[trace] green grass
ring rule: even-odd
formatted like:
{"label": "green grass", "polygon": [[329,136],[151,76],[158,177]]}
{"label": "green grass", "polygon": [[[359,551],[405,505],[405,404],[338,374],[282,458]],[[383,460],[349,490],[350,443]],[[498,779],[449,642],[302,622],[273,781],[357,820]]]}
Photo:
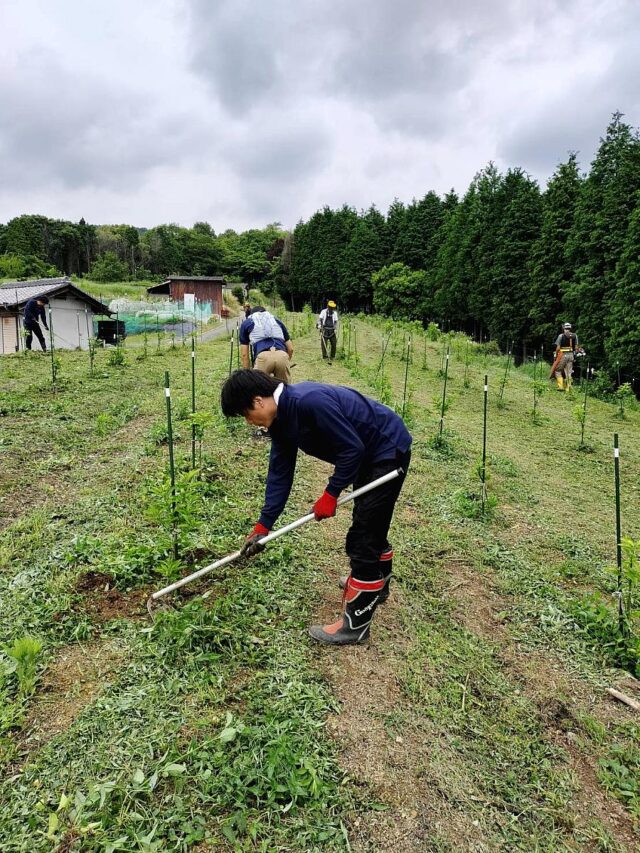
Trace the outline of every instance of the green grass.
{"label": "green grass", "polygon": [[[200,476],[190,475],[190,351],[152,338],[147,359],[125,349],[126,362],[117,367],[99,350],[91,377],[86,353],[61,353],[60,385],[51,390],[49,361],[34,354],[3,358],[0,411],[0,635],[9,649],[29,638],[43,646],[28,659],[28,689],[21,689],[10,655],[0,655],[0,697],[11,714],[0,719],[0,847],[9,851],[84,850],[348,850],[356,826],[372,827],[379,808],[402,817],[388,786],[371,784],[341,759],[341,742],[327,735],[326,720],[340,711],[324,662],[306,640],[306,626],[319,610],[319,592],[328,583],[321,555],[340,551],[346,516],[287,537],[250,564],[229,567],[195,587],[210,597],[175,596],[177,607],[149,623],[142,602],[147,592],[236,548],[260,512],[268,450],[242,422],[225,423],[216,402],[228,365],[228,341],[213,341],[197,349],[197,406],[204,412]],[[389,765],[388,774],[414,773],[406,787],[429,791],[436,805],[424,814],[432,849],[623,850],[626,844],[602,813],[589,813],[589,802],[558,729],[575,734],[572,749],[591,762],[602,797],[612,797],[637,819],[639,730],[630,713],[571,702],[612,682],[612,656],[574,616],[590,595],[611,596],[611,574],[605,569],[615,556],[611,435],[620,431],[624,534],[639,536],[640,418],[631,404],[620,422],[612,405],[590,399],[586,437],[594,453],[578,453],[579,434],[570,399],[550,391],[539,398],[540,420],[533,424],[531,369],[511,369],[502,408],[497,403],[505,359],[473,350],[465,370],[466,341],[452,338],[444,437],[438,441],[442,343],[428,341],[426,370],[421,346],[414,345],[407,414],[415,438],[412,468],[397,514],[394,532],[398,586],[393,620],[378,618],[372,641],[392,670],[400,697],[384,719],[389,738],[401,734],[422,756],[419,770]],[[356,320],[358,357],[320,364],[318,340],[301,315],[286,317],[296,340],[295,377],[352,384],[401,407],[405,367],[400,326],[377,375],[384,327]],[[42,743],[27,739],[47,696],[40,690],[63,650],[115,641],[123,657],[88,703],[49,686],[61,708],[78,703],[64,729]],[[178,563],[172,559],[163,370],[171,372],[179,476]],[[140,601],[140,613],[124,608],[98,618],[82,589],[83,576],[110,579],[124,602]],[[307,510],[327,468],[303,458],[283,523]],[[482,378],[490,376],[488,464],[491,513],[477,513],[482,425]],[[347,689],[365,693],[372,674],[365,669]],[[547,685],[543,662],[564,677],[561,687]],[[550,701],[572,710],[550,721]],[[372,828],[368,850],[385,849]]]}

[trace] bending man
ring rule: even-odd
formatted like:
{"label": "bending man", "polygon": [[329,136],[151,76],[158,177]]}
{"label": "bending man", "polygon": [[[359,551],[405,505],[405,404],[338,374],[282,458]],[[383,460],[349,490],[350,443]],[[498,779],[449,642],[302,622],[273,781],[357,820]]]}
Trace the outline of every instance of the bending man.
{"label": "bending man", "polygon": [[44,306],[49,304],[49,298],[44,296],[29,299],[25,305],[24,312],[24,327],[26,331],[25,343],[27,350],[31,350],[34,333],[39,342],[42,350],[46,352],[46,345],[44,336],[40,327],[39,321],[41,320],[45,330],[49,329],[47,324]]}
{"label": "bending man", "polygon": [[222,411],[226,417],[243,416],[250,425],[268,429],[272,440],[264,506],[259,519],[244,545],[243,552],[249,557],[261,550],[258,540],[269,532],[284,509],[292,486],[298,450],[335,465],[323,494],[312,507],[317,521],[335,516],[338,496],[350,484],[358,488],[396,469],[402,469],[401,475],[355,500],[351,527],[346,537],[346,550],[352,571],[344,581],[343,613],[335,623],[325,626],[315,625],[310,628],[312,638],[322,643],[344,645],[366,641],[376,608],[388,597],[393,553],[387,537],[393,513],[410,461],[411,436],[400,417],[388,408],[350,388],[310,382],[287,386],[257,371],[237,370],[224,384],[221,395]]}
{"label": "bending man", "polygon": [[281,381],[289,383],[291,379],[290,364],[293,354],[293,346],[287,329],[283,323],[272,315],[263,306],[258,306],[250,310],[249,316],[243,322],[240,328],[239,335],[241,361],[243,368],[249,368],[251,359],[251,349],[253,354],[252,358],[254,368],[270,375]]}

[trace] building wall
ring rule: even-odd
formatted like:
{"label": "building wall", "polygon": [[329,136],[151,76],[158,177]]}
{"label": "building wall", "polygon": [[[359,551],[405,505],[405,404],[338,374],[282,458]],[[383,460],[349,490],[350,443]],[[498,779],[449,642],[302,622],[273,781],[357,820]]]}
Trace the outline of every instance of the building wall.
{"label": "building wall", "polygon": [[9,354],[17,351],[19,339],[17,331],[15,315],[3,316],[0,320],[0,354]]}
{"label": "building wall", "polygon": [[52,323],[54,334],[54,345],[56,349],[88,349],[89,338],[93,336],[93,313],[86,303],[71,295],[63,295],[50,298],[50,307],[52,311]]}
{"label": "building wall", "polygon": [[[79,349],[87,350],[89,339],[93,334],[93,312],[83,301],[71,295],[51,297],[50,304],[54,337],[54,345],[56,349]],[[16,327],[15,316],[2,317],[2,326],[0,326],[0,353],[8,354],[16,351]],[[19,350],[25,349],[24,339],[23,318],[20,314],[19,321]],[[37,351],[41,348],[35,337],[31,348]],[[41,324],[47,345],[49,348],[49,332],[43,328]],[[45,305],[46,316],[49,323],[49,313]]]}
{"label": "building wall", "polygon": [[170,297],[172,301],[184,301],[184,293],[194,294],[199,303],[206,303],[210,304],[212,313],[220,315],[223,304],[222,295],[222,283],[209,283],[193,281],[188,281],[176,279],[170,282]]}

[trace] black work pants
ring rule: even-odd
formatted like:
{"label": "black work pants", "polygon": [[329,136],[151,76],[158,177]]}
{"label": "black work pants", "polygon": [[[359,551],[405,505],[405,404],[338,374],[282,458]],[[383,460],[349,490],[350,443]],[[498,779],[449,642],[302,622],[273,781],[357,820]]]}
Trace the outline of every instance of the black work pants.
{"label": "black work pants", "polygon": [[327,356],[331,359],[335,359],[337,340],[335,332],[328,336],[321,335],[321,346],[323,358],[327,358]]}
{"label": "black work pants", "polygon": [[33,336],[34,333],[43,351],[46,351],[46,344],[44,336],[38,322],[33,324],[25,324],[26,335],[25,342],[27,350],[31,350],[32,346]]}
{"label": "black work pants", "polygon": [[376,580],[383,577],[380,560],[381,555],[392,548],[387,537],[395,506],[408,470],[411,455],[410,451],[404,454],[399,454],[396,459],[385,460],[361,467],[353,486],[355,490],[398,468],[403,468],[403,474],[354,500],[352,524],[346,538],[346,552],[350,559],[352,576],[356,579],[366,581]]}

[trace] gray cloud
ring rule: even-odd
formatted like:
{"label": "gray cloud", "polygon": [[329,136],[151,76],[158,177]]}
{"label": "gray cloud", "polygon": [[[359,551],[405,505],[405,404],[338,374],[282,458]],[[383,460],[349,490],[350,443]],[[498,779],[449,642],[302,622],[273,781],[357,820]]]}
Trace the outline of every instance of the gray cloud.
{"label": "gray cloud", "polygon": [[395,196],[407,201],[428,191],[465,190],[474,173],[492,159],[504,167],[520,165],[544,182],[570,149],[578,149],[585,169],[613,110],[622,109],[631,125],[640,122],[640,100],[638,95],[640,6],[635,0],[441,0],[295,0],[141,0],[136,4],[115,0],[99,12],[76,0],[27,0],[3,7],[8,38],[0,60],[0,221],[27,210],[65,216],[77,212],[94,221],[127,220],[150,226],[160,221],[210,220],[218,230],[255,226],[275,218],[288,226],[326,204],[384,208]]}
{"label": "gray cloud", "polygon": [[140,185],[149,171],[159,166],[179,163],[187,150],[192,149],[204,122],[166,114],[142,95],[91,75],[72,75],[62,67],[51,53],[44,52],[36,57],[24,58],[21,74],[12,79],[5,76],[0,87],[0,114],[3,118],[0,130],[0,182],[5,188],[14,187],[28,188],[50,182],[60,187],[72,189],[87,186],[115,189]]}

